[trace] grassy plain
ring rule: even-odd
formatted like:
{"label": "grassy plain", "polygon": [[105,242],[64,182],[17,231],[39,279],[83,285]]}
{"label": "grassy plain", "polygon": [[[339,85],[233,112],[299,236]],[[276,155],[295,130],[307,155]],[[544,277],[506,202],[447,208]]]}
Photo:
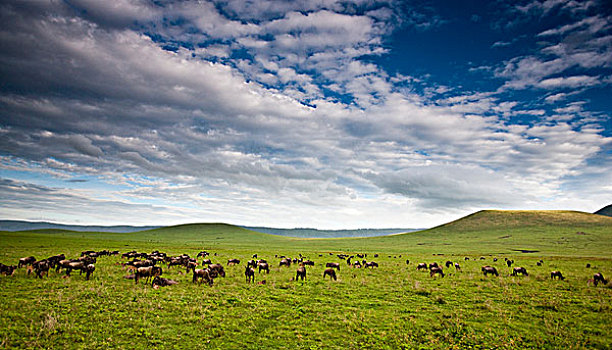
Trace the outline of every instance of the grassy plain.
{"label": "grassy plain", "polygon": [[[590,287],[586,282],[596,272],[612,276],[612,218],[576,212],[485,211],[427,231],[385,237],[350,239],[298,239],[262,234],[223,224],[187,225],[135,233],[87,233],[63,231],[0,232],[0,262],[16,264],[18,258],[31,255],[41,259],[61,252],[75,258],[83,250],[135,250],[147,252],[157,249],[173,255],[185,253],[195,256],[200,249],[210,251],[214,262],[225,263],[229,257],[247,261],[255,252],[272,264],[271,274],[256,274],[256,281],[267,280],[265,285],[245,284],[243,264],[226,268],[227,278],[217,278],[213,287],[191,284],[191,277],[178,268],[164,269],[164,276],[179,281],[178,285],[157,289],[122,278],[126,273],[118,256],[99,258],[92,279],[88,281],[78,274],[66,279],[52,271],[47,279],[37,280],[20,269],[12,276],[0,276],[0,348],[109,348],[320,349],[346,349],[551,348],[612,348],[612,289],[608,286]],[[295,266],[279,268],[276,255],[298,257],[298,253],[310,258],[317,264],[309,269],[306,282],[290,281],[295,275]],[[372,270],[351,268],[331,253],[368,253],[367,260],[378,261],[380,268]],[[445,269],[446,278],[431,278],[428,273],[415,270],[417,262],[460,263],[463,270]],[[322,275],[325,262],[342,262],[338,281],[323,280]],[[526,277],[512,277],[503,257],[515,259],[515,266],[525,266],[530,274]],[[479,268],[486,264],[496,266],[500,272],[500,277],[484,277]],[[566,277],[566,281],[552,281],[549,277],[551,270],[561,270]],[[545,260],[543,266],[535,266],[539,259]]]}

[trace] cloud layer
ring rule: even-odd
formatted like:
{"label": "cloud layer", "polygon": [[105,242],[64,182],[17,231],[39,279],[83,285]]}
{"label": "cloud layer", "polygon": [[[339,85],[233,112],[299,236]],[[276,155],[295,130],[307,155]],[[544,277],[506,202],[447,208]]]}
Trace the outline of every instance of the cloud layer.
{"label": "cloud layer", "polygon": [[[584,178],[605,184],[609,177],[603,170],[609,165],[610,140],[604,129],[609,116],[584,109],[584,103],[557,105],[582,89],[609,84],[610,77],[588,69],[610,67],[609,17],[592,16],[535,34],[542,38],[556,38],[533,54],[511,58],[488,70],[492,78],[503,80],[498,90],[485,92],[453,91],[438,85],[418,93],[420,78],[391,74],[369,57],[382,57],[388,52],[387,37],[400,28],[411,28],[416,32],[444,25],[442,17],[426,23],[426,9],[400,7],[396,2],[264,1],[169,2],[72,0],[43,2],[16,2],[0,5],[0,136],[2,211],[4,217],[107,224],[162,224],[195,221],[224,221],[238,224],[325,228],[430,226],[479,208],[571,208],[593,210],[610,198],[611,188],[596,190]],[[530,108],[504,97],[507,90],[542,90],[545,105],[555,104],[556,109]],[[515,9],[530,15],[544,11],[553,4],[540,3]],[[528,122],[515,122],[518,115],[537,116]]]}

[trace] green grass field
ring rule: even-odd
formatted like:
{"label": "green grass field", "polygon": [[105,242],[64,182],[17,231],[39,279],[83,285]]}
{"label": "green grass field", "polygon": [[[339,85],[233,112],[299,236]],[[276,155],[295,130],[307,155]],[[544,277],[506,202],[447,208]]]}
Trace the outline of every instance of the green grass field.
{"label": "green grass field", "polygon": [[[227,277],[216,279],[213,287],[192,284],[183,267],[164,268],[164,277],[179,281],[178,285],[158,289],[123,278],[127,273],[120,264],[126,261],[119,256],[100,257],[90,282],[77,273],[68,278],[53,271],[41,281],[20,269],[12,276],[0,276],[0,348],[101,348],[326,349],[411,349],[520,348],[549,349],[612,348],[612,285],[587,286],[587,281],[596,271],[612,277],[612,218],[576,212],[484,211],[430,230],[394,236],[352,239],[298,239],[262,234],[223,224],[186,225],[135,233],[86,233],[62,231],[0,232],[0,263],[16,264],[18,258],[33,255],[40,259],[59,253],[75,258],[84,250],[152,251],[156,249],[174,255],[186,253],[194,257],[202,249],[216,254],[211,260],[225,264],[230,257],[244,261],[238,266],[226,267]],[[272,267],[269,275],[256,273],[256,281],[267,281],[263,284],[245,284],[244,263],[255,253],[268,260]],[[278,268],[278,255],[297,257],[300,253],[317,263],[308,269],[306,282],[294,281],[296,266]],[[368,253],[367,259],[380,263],[379,269],[354,269],[331,253]],[[415,270],[417,262],[443,263],[447,260],[460,263],[463,271],[445,267],[446,276],[431,278],[428,273]],[[322,274],[325,262],[341,262],[338,281],[323,280]],[[515,259],[515,266],[525,266],[529,272],[528,277],[512,277],[504,257]],[[500,277],[484,277],[479,269],[484,265],[497,266]],[[554,281],[549,278],[551,270],[561,270],[567,280]],[[535,266],[540,259],[544,260],[543,266]]]}

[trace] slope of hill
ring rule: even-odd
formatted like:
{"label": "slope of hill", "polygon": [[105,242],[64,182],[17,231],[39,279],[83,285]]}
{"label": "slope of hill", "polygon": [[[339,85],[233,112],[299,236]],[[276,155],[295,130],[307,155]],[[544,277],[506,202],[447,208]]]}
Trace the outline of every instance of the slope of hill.
{"label": "slope of hill", "polygon": [[607,216],[612,217],[612,204],[609,205],[595,212],[594,214]]}
{"label": "slope of hill", "polygon": [[460,219],[428,230],[391,236],[368,239],[372,246],[383,245],[392,245],[409,251],[451,254],[497,254],[504,253],[511,254],[532,252],[537,254],[554,255],[609,256],[612,249],[612,218],[588,213],[572,211],[512,211],[486,210],[472,214]]}
{"label": "slope of hill", "polygon": [[423,229],[403,229],[399,228],[379,229],[366,229],[344,230],[323,230],[308,228],[283,229],[266,227],[252,227],[244,226],[244,228],[254,231],[259,232],[276,235],[299,238],[346,238],[351,237],[355,238],[362,237],[370,237],[383,236],[393,234],[418,231]]}

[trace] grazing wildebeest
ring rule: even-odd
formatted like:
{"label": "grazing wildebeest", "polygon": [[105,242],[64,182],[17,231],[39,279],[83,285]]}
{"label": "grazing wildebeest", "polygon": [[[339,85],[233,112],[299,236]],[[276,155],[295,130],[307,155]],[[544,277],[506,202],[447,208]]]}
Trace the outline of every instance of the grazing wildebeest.
{"label": "grazing wildebeest", "polygon": [[197,267],[197,263],[198,262],[188,261],[186,265],[186,272],[184,273],[189,273],[190,269],[192,272]]}
{"label": "grazing wildebeest", "polygon": [[496,276],[499,276],[499,274],[496,268],[491,266],[483,266],[481,269],[485,276],[487,276],[487,274],[492,274]]}
{"label": "grazing wildebeest", "polygon": [[471,259],[469,257],[465,257],[464,260],[467,261]]}
{"label": "grazing wildebeest", "polygon": [[441,267],[434,267],[430,269],[430,277],[432,277],[438,274],[442,277],[444,277],[444,275],[443,271]]}
{"label": "grazing wildebeest", "polygon": [[538,266],[542,266],[542,263],[538,261],[537,263],[536,261],[536,265]]}
{"label": "grazing wildebeest", "polygon": [[0,273],[8,276],[12,275],[17,267],[14,265],[5,265],[1,263],[0,264]]}
{"label": "grazing wildebeest", "polygon": [[374,254],[374,256],[376,259],[379,255],[378,254]]}
{"label": "grazing wildebeest", "polygon": [[25,266],[30,265],[36,261],[36,258],[32,256],[24,258],[20,258],[18,264],[18,268],[24,267]]}
{"label": "grazing wildebeest", "polygon": [[450,268],[448,267],[453,266],[453,262],[452,262],[449,260],[448,259],[445,263],[446,268]]}
{"label": "grazing wildebeest", "polygon": [[508,267],[511,267],[514,262],[513,260],[507,260],[506,262]]}
{"label": "grazing wildebeest", "polygon": [[258,258],[258,254],[253,254],[252,257],[253,259],[257,259]]}
{"label": "grazing wildebeest", "polygon": [[279,268],[281,266],[285,266],[289,267],[291,265],[291,261],[292,260],[284,258],[286,259],[282,259],[279,264]]}
{"label": "grazing wildebeest", "polygon": [[305,278],[306,280],[306,270],[304,266],[299,266],[296,271],[296,277],[295,279],[297,282],[298,278],[301,278],[302,282]]}
{"label": "grazing wildebeest", "polygon": [[238,259],[228,259],[228,264],[226,265],[235,265],[240,263],[240,260]]}
{"label": "grazing wildebeest", "polygon": [[457,263],[454,264],[454,265],[457,271],[461,271],[461,268],[459,264]]}
{"label": "grazing wildebeest", "polygon": [[209,267],[211,276],[214,278],[218,275],[224,277],[226,276],[225,273],[223,266],[220,264],[210,264]]}
{"label": "grazing wildebeest", "polygon": [[74,270],[79,270],[81,274],[85,268],[85,263],[81,261],[71,261],[65,266],[66,270],[66,276],[70,276],[71,271]]}
{"label": "grazing wildebeest", "polygon": [[245,273],[246,281],[247,283],[251,282],[254,283],[255,281],[255,273],[254,269],[248,266],[245,266]]}
{"label": "grazing wildebeest", "polygon": [[45,272],[48,278],[48,273],[50,266],[49,262],[46,260],[42,260],[33,263],[32,266],[35,272],[37,277],[42,279],[42,274]]}
{"label": "grazing wildebeest", "polygon": [[201,257],[205,257],[209,255],[209,253],[205,251],[202,251],[198,253],[196,257],[197,258]]}
{"label": "grazing wildebeest", "polygon": [[212,264],[212,263],[211,259],[203,259],[202,262],[203,267],[204,265],[208,265]]}
{"label": "grazing wildebeest", "polygon": [[429,267],[429,269],[435,268],[440,266],[436,263],[438,262],[432,262],[434,263],[430,263],[428,267]]}
{"label": "grazing wildebeest", "polygon": [[329,275],[331,280],[332,277],[335,280],[337,280],[336,273],[334,269],[332,268],[328,268],[324,270],[323,276],[325,279],[325,276]]}
{"label": "grazing wildebeest", "polygon": [[493,261],[493,262],[497,262],[498,260],[498,258],[494,258]]}
{"label": "grazing wildebeest", "polygon": [[378,263],[372,261],[370,262],[366,262],[364,266],[366,268],[370,267],[371,268],[373,269],[375,267],[379,267]]}
{"label": "grazing wildebeest", "polygon": [[152,287],[156,289],[159,287],[163,287],[165,286],[178,284],[178,282],[176,281],[160,277],[161,276],[157,276],[153,279],[152,286]]}
{"label": "grazing wildebeest", "polygon": [[586,268],[590,268],[591,266],[590,262],[589,264],[588,262],[586,265]]}
{"label": "grazing wildebeest", "polygon": [[308,260],[307,260],[303,262],[303,265],[308,266],[313,266],[315,265],[314,261]]}
{"label": "grazing wildebeest", "polygon": [[341,264],[337,263],[329,262],[331,263],[326,263],[326,267],[331,268],[336,268],[339,272],[340,268],[340,265]]}
{"label": "grazing wildebeest", "polygon": [[405,261],[406,265],[409,265],[410,263],[409,259],[408,259]]}
{"label": "grazing wildebeest", "polygon": [[422,269],[427,270],[428,268],[426,263],[419,263],[417,266],[417,270],[421,270]]}
{"label": "grazing wildebeest", "polygon": [[89,279],[91,275],[95,270],[95,265],[93,264],[88,264],[87,266],[86,264],[84,271],[85,269],[86,275],[86,280],[90,280]]}
{"label": "grazing wildebeest", "polygon": [[355,268],[361,268],[362,266],[361,262],[357,260],[358,261],[356,261],[351,265]]}
{"label": "grazing wildebeest", "polygon": [[267,274],[269,274],[269,264],[265,262],[263,262],[258,264],[258,271],[260,274],[262,270],[266,271]]}
{"label": "grazing wildebeest", "polygon": [[247,262],[247,266],[250,267],[254,268],[257,267],[257,262],[254,260],[250,260]]}
{"label": "grazing wildebeest", "polygon": [[559,271],[552,271],[551,274],[551,279],[557,278],[558,279],[563,280],[565,279],[561,272]]}
{"label": "grazing wildebeest", "polygon": [[210,285],[208,286],[213,286],[213,276],[211,276],[211,270],[209,269],[195,269],[193,273],[193,277],[192,282],[195,283],[199,280],[200,285],[202,281],[204,281]]}
{"label": "grazing wildebeest", "polygon": [[605,279],[602,273],[598,272],[599,273],[594,274],[593,278],[593,282],[595,286],[597,286],[599,282],[603,283],[604,285],[608,283],[608,280]]}
{"label": "grazing wildebeest", "polygon": [[137,284],[140,278],[145,278],[147,282],[148,283],[153,277],[162,275],[162,268],[157,266],[149,266],[145,267],[138,267],[135,273],[135,283]]}
{"label": "grazing wildebeest", "polygon": [[511,275],[513,276],[517,276],[519,273],[525,276],[528,276],[527,270],[523,267],[514,267]]}

